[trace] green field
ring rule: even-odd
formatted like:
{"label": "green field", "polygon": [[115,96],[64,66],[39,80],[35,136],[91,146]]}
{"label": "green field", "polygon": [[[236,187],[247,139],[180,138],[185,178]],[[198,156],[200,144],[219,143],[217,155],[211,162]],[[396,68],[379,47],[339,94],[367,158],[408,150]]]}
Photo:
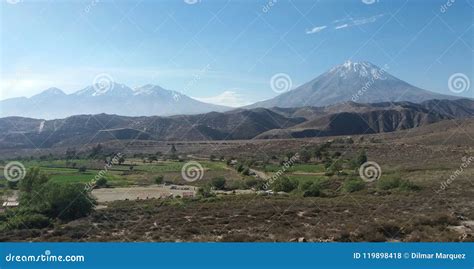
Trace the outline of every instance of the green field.
{"label": "green field", "polygon": [[[296,164],[287,169],[287,172],[292,172],[311,173],[324,173],[326,170],[323,164]],[[265,165],[264,170],[265,168],[265,172],[276,172],[282,169],[282,166],[277,164],[267,164],[269,165]]]}

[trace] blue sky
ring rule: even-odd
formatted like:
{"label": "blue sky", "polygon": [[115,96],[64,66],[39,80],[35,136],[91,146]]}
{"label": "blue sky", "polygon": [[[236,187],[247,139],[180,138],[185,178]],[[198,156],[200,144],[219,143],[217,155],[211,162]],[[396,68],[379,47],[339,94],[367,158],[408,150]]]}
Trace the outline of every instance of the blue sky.
{"label": "blue sky", "polygon": [[[439,1],[354,0],[350,1],[293,1],[276,0],[257,1],[193,0],[155,1],[99,1],[95,0],[77,1],[49,1],[1,0],[1,58],[0,99],[21,96],[30,96],[50,87],[58,87],[69,94],[90,85],[98,74],[107,73],[117,82],[135,87],[147,84],[154,84],[211,102],[237,106],[270,98],[278,94],[271,89],[269,81],[275,73],[285,73],[289,75],[295,87],[312,79],[331,68],[349,59],[369,61],[380,66],[387,65],[390,73],[416,86],[441,93],[454,94],[448,90],[448,78],[455,73],[464,73],[473,81],[474,50],[473,0]],[[462,94],[473,98],[473,86]]]}

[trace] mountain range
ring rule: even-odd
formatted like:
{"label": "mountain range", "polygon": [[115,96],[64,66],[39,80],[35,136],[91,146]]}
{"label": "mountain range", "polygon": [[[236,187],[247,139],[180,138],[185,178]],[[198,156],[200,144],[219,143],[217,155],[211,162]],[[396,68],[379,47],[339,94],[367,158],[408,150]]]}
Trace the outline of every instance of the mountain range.
{"label": "mountain range", "polygon": [[[54,119],[65,118],[73,115],[106,113],[127,116],[160,116],[200,114],[214,111],[219,112],[228,111],[232,108],[202,102],[175,91],[167,90],[155,85],[147,85],[134,89],[122,84],[111,82],[104,90],[98,83],[71,94],[65,94],[61,89],[51,88],[35,96],[7,99],[0,102],[0,117],[15,116],[48,119]],[[277,107],[286,108],[312,106],[321,107],[350,101],[361,103],[394,102],[406,101],[416,103],[434,99],[443,99],[452,100],[458,97],[439,94],[418,88],[393,76],[388,73],[389,67],[381,68],[368,62],[354,62],[348,61],[331,69],[312,80],[294,89],[281,94],[272,99],[256,103],[244,108],[268,108]]]}
{"label": "mountain range", "polygon": [[225,111],[231,109],[227,107],[205,103],[189,97],[176,91],[167,90],[155,85],[147,85],[134,89],[122,84],[113,82],[105,88],[97,84],[92,85],[74,93],[70,94],[66,94],[61,90],[57,88],[51,88],[46,90],[41,93],[30,98],[13,98],[0,101],[0,117],[13,116],[17,116],[47,119],[54,119],[63,118],[75,115],[86,114],[97,114],[104,113],[131,116],[151,116],[158,115],[165,116],[177,114],[195,114],[204,113],[212,111]]}
{"label": "mountain range", "polygon": [[474,116],[474,101],[469,99],[458,100],[429,100],[418,104],[410,102],[388,102],[369,104],[350,102],[322,107],[238,109],[226,112],[212,112],[204,114],[163,117],[156,116],[148,117],[130,117],[104,114],[92,115],[81,115],[55,120],[42,120],[18,117],[0,118],[0,149],[37,148],[67,147],[121,140],[125,141],[136,140],[183,141],[230,140],[265,139],[278,139],[346,135],[369,134],[391,132],[418,127],[445,120],[462,119]]}

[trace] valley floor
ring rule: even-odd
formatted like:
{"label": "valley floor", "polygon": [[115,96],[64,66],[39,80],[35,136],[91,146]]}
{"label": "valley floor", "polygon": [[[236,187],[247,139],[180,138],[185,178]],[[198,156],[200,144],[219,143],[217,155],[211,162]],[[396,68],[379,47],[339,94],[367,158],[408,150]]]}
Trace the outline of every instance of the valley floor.
{"label": "valley floor", "polygon": [[[108,179],[109,188],[95,189],[92,193],[99,198],[99,205],[91,215],[68,222],[56,221],[44,229],[16,229],[0,232],[0,241],[155,241],[159,242],[202,241],[208,242],[225,241],[306,242],[359,241],[474,241],[474,163],[472,159],[474,155],[474,130],[470,121],[467,127],[462,129],[432,126],[401,132],[363,137],[353,137],[354,143],[346,143],[347,137],[316,139],[312,140],[270,141],[245,141],[214,145],[210,151],[196,151],[191,147],[186,150],[185,145],[177,146],[178,150],[202,164],[205,173],[202,180],[191,183],[182,180],[180,171],[184,163],[163,160],[150,163],[129,157],[124,165],[112,167]],[[363,188],[347,191],[346,181],[359,177],[346,167],[351,163],[347,161],[342,162],[341,175],[329,175],[322,163],[312,160],[309,164],[297,163],[284,173],[291,180],[300,182],[300,186],[310,182],[319,182],[324,187],[318,197],[305,197],[299,192],[261,192],[241,189],[242,184],[255,177],[267,180],[281,168],[281,164],[252,165],[248,175],[244,176],[218,156],[229,156],[246,160],[252,158],[257,160],[291,151],[297,152],[332,140],[328,154],[341,156],[344,160],[350,160],[362,149],[366,151],[369,161],[375,161],[381,166],[382,176],[380,180],[396,178],[414,183],[417,188],[380,188],[377,181],[366,183]],[[49,173],[55,182],[87,182],[101,169],[102,163],[80,160],[76,160],[78,166],[87,165],[87,171],[79,173],[63,160],[53,161],[25,161],[26,166],[40,166]],[[216,177],[225,177],[230,191],[216,191],[216,196],[204,197],[196,196],[197,189],[206,185]],[[164,175],[166,185],[157,185],[154,181],[155,175]],[[209,152],[216,153],[216,160],[209,160]]]}

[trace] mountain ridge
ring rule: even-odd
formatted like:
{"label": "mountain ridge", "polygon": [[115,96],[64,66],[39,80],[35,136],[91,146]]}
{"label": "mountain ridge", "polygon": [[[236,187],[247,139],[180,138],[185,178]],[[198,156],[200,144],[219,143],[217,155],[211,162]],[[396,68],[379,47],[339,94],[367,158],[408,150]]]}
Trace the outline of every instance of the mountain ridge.
{"label": "mountain ridge", "polygon": [[71,116],[85,114],[98,114],[102,113],[113,114],[118,114],[128,116],[153,116],[157,115],[166,116],[178,114],[196,114],[205,113],[213,111],[221,112],[229,110],[232,108],[219,105],[211,104],[197,100],[175,91],[168,90],[156,85],[149,84],[133,89],[123,84],[113,82],[107,85],[93,84],[70,94],[65,94],[62,90],[53,87],[45,90],[29,98],[24,97],[7,99],[0,101],[0,117],[17,116],[51,119],[59,119]]}
{"label": "mountain ridge", "polygon": [[364,104],[350,102],[326,107],[238,109],[225,112],[213,112],[196,115],[179,115],[166,117],[158,116],[147,116],[133,117],[103,114],[91,115],[79,115],[57,120],[47,120],[16,117],[0,118],[0,148],[59,147],[79,146],[90,143],[102,143],[115,140],[193,141],[215,141],[261,139],[279,139],[345,135],[354,135],[393,132],[427,125],[441,121],[474,117],[474,101],[469,99],[458,100],[431,100],[418,104],[409,102]]}

